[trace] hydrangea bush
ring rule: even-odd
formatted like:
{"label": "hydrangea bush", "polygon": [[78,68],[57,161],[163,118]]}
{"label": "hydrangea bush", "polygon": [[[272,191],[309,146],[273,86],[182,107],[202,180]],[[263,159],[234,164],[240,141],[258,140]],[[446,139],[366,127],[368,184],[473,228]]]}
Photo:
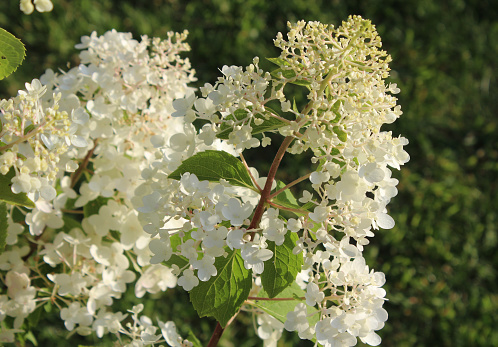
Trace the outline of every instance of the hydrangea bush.
{"label": "hydrangea bush", "polygon": [[[289,24],[288,35],[278,34],[274,42],[282,54],[269,60],[276,65],[274,71],[261,70],[258,57],[248,67],[224,66],[215,85],[207,83],[197,91],[188,84],[196,80],[189,61],[179,55],[190,48],[185,42],[188,33],[169,33],[165,40],[143,36],[139,42],[130,35],[113,31],[81,38],[81,65],[61,74],[48,70],[12,99],[0,101],[0,200],[0,233],[6,247],[0,255],[0,341],[12,343],[29,315],[48,306],[57,308],[67,330],[82,335],[114,334],[121,346],[184,346],[201,345],[195,338],[188,342],[179,336],[173,321],[154,320],[142,314],[143,303],[123,312],[112,311],[111,306],[132,285],[138,302],[147,293],[155,294],[180,285],[188,294],[199,316],[215,317],[218,323],[207,346],[216,346],[225,328],[242,310],[254,315],[258,334],[267,346],[275,346],[284,328],[323,346],[353,346],[359,340],[374,347],[382,342],[377,334],[389,316],[383,307],[386,298],[384,274],[370,269],[361,253],[376,229],[395,226],[385,207],[397,193],[397,180],[391,177],[391,168],[399,169],[410,158],[403,148],[409,141],[380,129],[382,125],[394,122],[402,113],[394,95],[400,91],[395,84],[386,84],[391,57],[381,49],[381,40],[371,22],[354,15],[337,27],[314,22]],[[288,183],[275,179],[282,156],[311,156],[309,173]],[[280,137],[280,145],[268,173],[260,173],[244,159],[244,150],[268,145]],[[288,96],[290,84],[297,85],[306,97],[303,106]],[[290,189],[304,181],[310,181],[312,189],[294,197]]]}

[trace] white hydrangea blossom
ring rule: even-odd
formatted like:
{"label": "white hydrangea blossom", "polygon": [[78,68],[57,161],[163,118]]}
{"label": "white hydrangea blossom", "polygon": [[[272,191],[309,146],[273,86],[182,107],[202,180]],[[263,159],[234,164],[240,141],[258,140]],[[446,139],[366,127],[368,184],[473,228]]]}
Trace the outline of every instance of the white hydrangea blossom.
{"label": "white hydrangea blossom", "polygon": [[[168,266],[151,264],[150,236],[144,231],[132,204],[141,174],[162,153],[157,151],[157,143],[164,142],[183,127],[182,120],[171,117],[173,100],[191,91],[187,84],[195,79],[188,60],[180,58],[179,53],[190,48],[184,43],[187,33],[179,34],[169,33],[166,40],[143,38],[139,43],[128,34],[111,31],[100,37],[96,33],[84,38],[77,48],[85,49],[80,53],[81,65],[61,74],[49,70],[38,80],[34,80],[15,98],[0,101],[0,119],[2,123],[0,165],[1,174],[6,174],[12,167],[15,173],[12,188],[14,193],[25,192],[36,201],[36,208],[27,213],[26,222],[32,235],[40,239],[47,230],[64,229],[56,232],[53,239],[38,242],[39,254],[45,263],[58,270],[47,275],[45,285],[53,285],[53,293],[60,297],[61,317],[67,329],[85,336],[93,332],[100,337],[107,333],[120,334],[128,337],[130,345],[151,345],[170,339],[146,317],[137,318],[140,310],[134,311],[135,325],[125,327],[122,322],[128,314],[111,311],[110,305],[121,298],[127,287],[134,283],[137,297],[160,292],[176,286],[178,278]],[[51,294],[30,285],[32,274],[25,260],[31,255],[29,247],[16,248],[16,242],[26,242],[19,237],[19,225],[13,222],[9,212],[8,244],[12,247],[1,255],[1,270],[6,272],[7,296],[0,292],[0,322],[8,316],[16,318],[13,327],[1,335],[4,342],[12,342],[23,321],[36,307],[36,303],[57,300]],[[99,208],[68,224],[62,215],[97,201]],[[79,190],[74,186],[91,163],[91,179],[82,183]],[[48,11],[47,2],[35,0],[37,11]],[[59,181],[59,194],[54,188]],[[31,2],[21,2],[28,8]],[[180,345],[189,345],[181,340]],[[64,176],[65,171],[73,175]]]}
{"label": "white hydrangea blossom", "polygon": [[[51,290],[50,294],[31,285],[31,269],[26,261],[34,251],[27,246],[19,247],[19,226],[9,226],[8,239],[9,249],[0,256],[0,270],[5,271],[7,294],[0,294],[0,321],[14,316],[14,323],[1,338],[10,341],[39,301],[61,300],[61,317],[67,329],[83,335],[94,333],[100,337],[110,332],[127,338],[127,346],[153,345],[165,342],[170,346],[191,346],[177,334],[174,322],[154,322],[143,314],[142,303],[125,312],[113,312],[111,306],[133,284],[138,299],[179,285],[188,292],[221,275],[216,263],[231,254],[239,254],[254,286],[243,308],[257,315],[257,333],[267,346],[275,346],[284,328],[324,346],[353,346],[359,340],[375,347],[382,342],[376,332],[384,326],[385,276],[367,267],[362,252],[377,228],[392,229],[395,221],[387,214],[387,205],[397,193],[397,180],[391,177],[391,168],[399,169],[410,158],[403,148],[409,141],[381,130],[382,125],[394,122],[402,113],[393,94],[400,92],[395,84],[385,85],[390,60],[371,22],[355,16],[336,28],[315,22],[291,24],[286,40],[279,32],[274,44],[283,52],[274,60],[281,68],[272,74],[261,69],[257,57],[249,67],[224,66],[218,82],[200,87],[200,97],[187,84],[195,80],[189,62],[177,54],[188,49],[186,34],[169,34],[165,41],[143,37],[139,43],[128,34],[110,31],[99,37],[95,32],[81,39],[81,65],[59,75],[50,70],[14,98],[0,101],[0,119],[3,125],[0,170],[3,175],[13,169],[12,191],[28,193],[36,202],[36,207],[26,214],[26,224],[43,261],[55,270],[44,279]],[[304,260],[296,280],[304,295],[283,322],[249,305],[261,291],[267,265],[284,245],[294,255],[302,254]],[[267,178],[260,178],[257,171],[248,167],[242,154],[243,150],[270,144],[265,132],[275,132],[285,137],[274,163],[286,153],[297,155],[307,151],[313,155],[309,173],[283,188],[274,181],[276,168],[273,163]],[[186,160],[207,150],[223,151],[241,159],[253,185],[236,186],[227,180],[209,181],[189,171],[170,177]],[[314,191],[305,191],[295,203],[277,198],[286,188],[309,178]],[[300,111],[284,93],[285,86],[292,83],[307,87],[307,103]],[[51,240],[42,240],[47,231],[57,230]],[[267,107],[269,103],[281,105],[281,113]],[[285,219],[280,212],[285,210],[296,217]],[[48,1],[34,1],[44,9]],[[27,12],[31,2],[21,1]],[[193,126],[196,119],[208,124]],[[62,218],[75,213],[81,218]],[[8,221],[13,220],[11,207]]]}
{"label": "white hydrangea blossom", "polygon": [[[286,39],[279,33],[274,44],[283,51],[276,61],[281,71],[271,74],[259,68],[257,57],[249,67],[226,66],[222,68],[222,75],[214,85],[206,84],[201,89],[202,97],[187,96],[174,102],[175,116],[184,116],[187,122],[199,119],[210,121],[209,130],[221,135],[239,151],[261,145],[255,128],[266,121],[281,122],[277,132],[292,139],[287,151],[293,155],[309,151],[314,155],[311,162],[319,167],[307,176],[315,192],[305,191],[299,202],[308,206],[305,216],[285,222],[280,217],[279,209],[272,207],[266,209],[255,233],[245,231],[229,210],[242,205],[235,199],[230,207],[218,208],[225,204],[212,202],[192,190],[189,196],[170,195],[164,202],[162,216],[170,216],[174,213],[190,221],[198,228],[193,238],[200,241],[211,231],[196,221],[196,213],[202,213],[205,219],[214,218],[209,228],[216,229],[216,224],[228,219],[232,225],[225,242],[230,249],[241,249],[245,267],[257,274],[264,272],[264,261],[271,258],[272,252],[266,248],[266,240],[282,245],[288,232],[299,232],[300,237],[292,252],[306,254],[303,269],[307,274],[305,289],[306,304],[317,308],[318,322],[310,326],[304,304],[299,304],[294,313],[289,313],[285,329],[299,332],[300,338],[315,339],[324,346],[353,346],[358,338],[372,346],[381,342],[375,331],[382,328],[387,315],[382,306],[385,298],[383,274],[368,270],[361,253],[378,228],[391,229],[395,223],[387,213],[386,206],[397,193],[397,180],[391,178],[391,168],[398,169],[410,159],[402,147],[409,142],[403,137],[394,138],[391,133],[381,130],[381,125],[391,123],[402,114],[394,95],[400,91],[396,85],[383,83],[389,72],[390,55],[380,49],[380,39],[371,23],[358,17],[350,17],[339,29],[316,22],[300,22],[291,25]],[[299,112],[283,94],[284,86],[290,82],[308,86],[308,104]],[[150,223],[151,230],[158,230],[163,219],[148,215],[144,222]],[[272,100],[279,101],[286,118],[266,106]],[[211,137],[198,136],[208,146]],[[185,207],[174,210],[178,203]],[[148,190],[153,195],[157,188]]]}

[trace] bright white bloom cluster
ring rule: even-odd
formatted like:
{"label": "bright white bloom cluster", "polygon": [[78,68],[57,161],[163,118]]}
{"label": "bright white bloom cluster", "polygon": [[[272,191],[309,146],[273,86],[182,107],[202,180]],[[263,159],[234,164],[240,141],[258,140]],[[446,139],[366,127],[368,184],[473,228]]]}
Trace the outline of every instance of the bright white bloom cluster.
{"label": "bright white bloom cluster", "polygon": [[46,200],[52,200],[57,193],[53,187],[59,170],[67,165],[68,172],[75,168],[73,164],[61,162],[61,157],[73,147],[87,147],[87,142],[84,138],[75,134],[80,126],[85,124],[86,120],[78,116],[85,112],[76,98],[70,106],[58,91],[52,91],[49,102],[44,103],[41,99],[47,95],[47,86],[43,86],[36,78],[31,84],[26,83],[26,91],[19,91],[18,96],[7,100],[0,100],[0,120],[1,124],[0,141],[0,173],[6,175],[10,169],[14,171],[12,189],[13,193],[34,193],[36,201],[39,195]]}
{"label": "bright white bloom cluster", "polygon": [[[210,140],[213,136],[225,139],[239,151],[265,144],[264,131],[277,131],[288,139],[288,152],[295,155],[308,151],[313,154],[312,161],[316,168],[308,176],[315,192],[305,191],[299,202],[305,205],[296,210],[271,201],[272,195],[261,198],[275,207],[266,209],[258,226],[259,232],[247,239],[232,220],[228,235],[237,233],[245,266],[258,275],[264,271],[263,262],[273,256],[270,250],[256,246],[267,240],[282,246],[288,231],[300,234],[292,252],[305,254],[303,267],[306,304],[298,304],[295,311],[288,314],[285,329],[299,332],[301,338],[316,339],[325,346],[353,346],[358,338],[372,346],[381,342],[375,331],[382,328],[388,314],[382,309],[385,293],[380,287],[385,283],[383,273],[369,272],[361,253],[378,228],[391,229],[395,223],[387,213],[386,206],[397,193],[397,180],[391,177],[390,167],[398,169],[410,159],[402,147],[409,142],[403,137],[394,138],[390,132],[381,131],[381,125],[394,122],[402,113],[393,94],[400,92],[395,84],[386,85],[383,80],[388,76],[390,56],[380,49],[381,43],[373,25],[359,17],[352,17],[338,29],[316,22],[291,24],[286,41],[280,33],[274,43],[283,51],[279,57],[271,60],[280,68],[269,74],[258,67],[258,58],[247,68],[225,66],[222,70],[223,75],[214,86],[207,83],[202,89],[202,99],[192,95],[174,102],[175,116],[185,116],[186,122],[200,119],[210,121],[201,131],[215,134],[198,138]],[[214,206],[226,205],[212,201],[210,207],[182,197],[182,211],[191,211],[193,206],[201,212],[180,215],[191,222],[198,213],[203,213],[203,219],[212,221],[208,227],[217,230],[225,219]],[[307,102],[300,111],[284,94],[286,84],[296,84],[307,88]],[[320,318],[313,324],[308,323],[306,306],[318,307],[316,314]],[[296,212],[298,218],[281,219],[279,209],[286,209]],[[259,256],[260,263],[252,263],[252,254]],[[280,104],[282,113],[274,111],[275,105]],[[187,227],[202,228],[199,223],[191,225]],[[227,236],[226,246],[233,247]],[[168,217],[176,211],[169,209]]]}
{"label": "bright white bloom cluster", "polygon": [[[59,75],[49,70],[15,98],[1,102],[2,132],[0,152],[2,174],[14,170],[12,191],[28,193],[36,202],[36,208],[24,213],[30,237],[24,238],[12,207],[8,217],[7,251],[0,255],[0,268],[6,293],[0,292],[0,321],[13,318],[12,328],[1,336],[10,342],[24,320],[39,305],[49,301],[57,304],[67,329],[83,335],[94,333],[100,337],[107,333],[129,338],[129,346],[153,345],[164,342],[173,347],[190,345],[177,334],[174,322],[153,324],[149,317],[139,315],[144,307],[138,304],[126,313],[112,311],[110,307],[133,284],[137,299],[178,285],[190,292],[191,301],[200,316],[214,316],[225,326],[241,309],[256,314],[257,332],[267,346],[275,346],[284,329],[297,332],[302,339],[315,340],[323,346],[353,346],[359,340],[375,347],[382,342],[376,332],[383,327],[388,313],[383,309],[385,276],[367,267],[362,252],[377,228],[391,229],[395,223],[387,213],[387,205],[397,193],[397,180],[391,177],[391,168],[399,169],[410,158],[403,148],[409,141],[381,130],[382,125],[392,123],[403,113],[396,103],[397,85],[384,83],[389,74],[390,55],[383,51],[373,24],[355,15],[337,28],[316,22],[290,24],[286,40],[280,32],[274,42],[282,54],[269,60],[278,66],[274,72],[262,71],[257,57],[249,67],[225,66],[216,84],[205,83],[197,97],[187,84],[195,79],[189,63],[177,54],[188,49],[184,34],[169,34],[165,41],[143,37],[139,43],[128,34],[111,31],[99,37],[96,33],[82,39],[81,65]],[[269,132],[284,136],[267,177],[259,178],[259,173],[245,162],[243,150],[270,144]],[[310,172],[288,184],[274,180],[282,156],[306,153],[311,155]],[[26,261],[35,253],[54,270],[34,286],[35,272]],[[289,83],[300,86],[306,91],[305,102],[298,106],[287,93]],[[312,188],[296,200],[288,188],[308,179]],[[271,300],[293,300],[293,309],[275,308]],[[54,152],[54,159],[45,159]]]}
{"label": "bright white bloom cluster", "polygon": [[[25,222],[35,239],[19,237],[24,227],[14,222],[14,207],[9,212],[7,241],[9,248],[0,255],[0,269],[6,274],[1,276],[7,293],[0,290],[0,321],[13,317],[12,328],[1,334],[4,342],[13,342],[14,333],[21,331],[24,319],[40,305],[51,302],[59,307],[61,317],[67,329],[82,335],[93,333],[100,337],[108,333],[129,337],[129,346],[153,345],[165,342],[171,346],[188,346],[178,335],[172,322],[154,324],[148,317],[138,315],[142,309],[140,305],[130,311],[133,323],[129,323],[128,313],[113,312],[109,306],[119,299],[130,285],[134,285],[136,297],[141,298],[147,293],[154,294],[176,286],[177,278],[169,267],[161,264],[151,265],[150,236],[144,232],[131,203],[142,172],[161,153],[155,150],[174,134],[183,130],[183,120],[171,117],[173,99],[184,96],[191,89],[186,85],[195,79],[188,60],[181,59],[178,54],[190,48],[183,42],[187,34],[169,33],[166,40],[143,38],[139,43],[129,34],[110,31],[100,37],[95,33],[82,39],[81,65],[61,74],[48,70],[40,79],[26,85],[28,91],[20,91],[18,97],[0,102],[2,128],[0,154],[2,174],[15,170],[11,188],[14,193],[26,192],[36,200],[36,208],[26,213]],[[32,283],[39,265],[32,268],[31,256],[35,250],[38,260],[54,269],[35,287]]]}
{"label": "bright white bloom cluster", "polygon": [[[266,238],[258,235],[252,240],[247,229],[250,223],[249,218],[255,207],[252,201],[244,201],[245,193],[240,197],[241,191],[249,191],[249,189],[235,189],[226,182],[221,182],[217,184],[201,181],[194,174],[184,173],[179,181],[165,178],[170,172],[167,165],[172,163],[166,159],[155,164],[153,169],[144,171],[149,180],[137,189],[136,195],[143,194],[141,200],[136,199],[136,207],[145,230],[155,238],[151,241],[150,248],[154,254],[150,261],[154,264],[169,261],[172,255],[184,257],[189,262],[182,268],[177,268],[175,272],[179,274],[185,270],[177,283],[188,291],[199,284],[199,280],[205,282],[218,273],[214,264],[215,258],[226,256],[228,250],[240,249],[245,267],[261,274],[264,268],[263,262],[271,258],[273,252],[267,249]],[[176,226],[172,225],[176,218]],[[193,270],[197,270],[195,276]]]}

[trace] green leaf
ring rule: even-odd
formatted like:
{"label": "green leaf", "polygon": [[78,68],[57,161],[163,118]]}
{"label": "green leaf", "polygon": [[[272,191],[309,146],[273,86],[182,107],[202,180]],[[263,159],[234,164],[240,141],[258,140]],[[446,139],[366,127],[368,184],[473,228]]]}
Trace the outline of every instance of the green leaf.
{"label": "green leaf", "polygon": [[24,135],[25,135],[32,131],[35,127],[33,124],[31,124],[25,128],[24,131]]}
{"label": "green leaf", "polygon": [[226,258],[220,257],[216,258],[215,265],[218,274],[205,282],[202,282],[196,287],[190,291],[190,299],[195,309],[200,317],[209,316],[214,316],[223,328],[225,327],[231,317],[236,314],[248,296],[252,286],[252,271],[246,269],[239,250],[233,250]]}
{"label": "green leaf", "polygon": [[[289,208],[294,209],[299,209],[303,211],[302,213],[291,211],[298,216],[304,215],[310,206],[304,207],[305,206],[300,206],[297,200],[289,189],[287,189],[272,199],[272,202],[278,205]],[[277,191],[285,186],[285,183],[281,182],[282,181],[277,181],[277,183],[275,191]]]}
{"label": "green leaf", "polygon": [[52,312],[53,306],[49,300],[44,306],[43,304],[43,307],[46,313],[48,313]]}
{"label": "green leaf", "polygon": [[[295,209],[299,209],[300,207],[297,200],[293,195],[290,189],[286,189],[278,195],[272,199],[272,202],[282,206],[291,208]],[[275,190],[276,191],[283,188],[286,184],[281,181],[277,181],[277,182]]]}
{"label": "green leaf", "polygon": [[35,336],[34,335],[32,331],[28,331],[24,336],[24,339],[30,341],[35,347],[38,346],[38,343]]}
{"label": "green leaf", "polygon": [[43,309],[44,311],[43,306],[38,306],[40,307],[36,308],[34,312],[33,312],[27,317],[28,325],[31,329],[31,327],[35,327],[38,325]]}
{"label": "green leaf", "polygon": [[276,78],[280,78],[291,79],[295,77],[296,77],[296,75],[295,71],[286,69],[279,68],[272,71],[271,70],[271,75]]}
{"label": "green leaf", "polygon": [[[332,148],[330,155],[335,156],[340,154],[340,150],[336,148]],[[333,159],[333,161],[340,165],[341,165],[341,167],[346,163],[338,161],[336,160],[338,159]]]}
{"label": "green leaf", "polygon": [[[163,264],[170,267],[175,264],[181,268],[185,267],[189,262],[189,260],[185,257],[174,254],[173,254],[168,261],[163,262]],[[176,252],[178,248],[178,246],[182,243],[182,239],[176,234],[169,237],[172,250]],[[190,233],[191,232],[187,233],[183,239],[183,243],[184,242],[189,239],[191,239]]]}
{"label": "green leaf", "polygon": [[[296,74],[294,70],[292,70],[279,68],[270,72],[271,75],[276,78],[292,79],[296,77]],[[306,80],[300,79],[298,80],[290,81],[290,83],[302,86],[306,86],[307,87],[311,85],[311,82],[310,82]]]}
{"label": "green leaf", "polygon": [[77,228],[81,230],[83,230],[83,228],[80,222],[66,214],[64,214],[62,218],[64,222],[64,224],[62,228],[60,230],[66,233],[69,233],[72,229]]}
{"label": "green leaf", "polygon": [[345,132],[343,128],[338,126],[334,126],[333,128],[333,132],[338,136],[339,140],[343,141],[341,142],[346,142],[347,140],[347,132]]}
{"label": "green leaf", "polygon": [[265,58],[269,61],[275,64],[280,67],[283,66],[288,66],[290,65],[286,60],[276,57],[278,58]]}
{"label": "green leaf", "polygon": [[192,174],[195,174],[200,181],[205,180],[215,182],[219,182],[220,179],[226,179],[230,184],[253,189],[253,185],[250,177],[246,169],[240,160],[228,153],[223,151],[206,150],[206,151],[198,153],[182,162],[182,164],[172,173],[167,177],[169,178],[179,180],[183,174],[188,172]]}
{"label": "green leaf", "polygon": [[298,114],[299,112],[299,111],[297,107],[297,105],[294,97],[293,99],[293,103],[292,107],[293,111],[297,112]]}
{"label": "green leaf", "polygon": [[168,260],[163,262],[162,264],[166,266],[171,267],[172,265],[176,265],[180,268],[182,268],[188,264],[189,262],[190,261],[186,258],[185,257],[174,254],[168,259]]}
{"label": "green leaf", "polygon": [[15,175],[15,171],[13,167],[11,167],[8,173],[5,175],[0,174],[0,201],[4,201],[10,204],[15,205],[22,206],[30,208],[34,208],[36,204],[29,199],[25,193],[14,194],[11,189],[11,180]]}
{"label": "green leaf", "polygon": [[13,73],[22,62],[25,56],[25,48],[22,42],[14,36],[5,30],[0,27],[0,80],[4,79],[4,78]]}
{"label": "green leaf", "polygon": [[[257,134],[272,131],[287,125],[287,123],[270,115],[274,114],[278,114],[272,110],[268,107],[264,107],[267,109],[264,113],[266,117],[262,114],[256,114],[251,120],[250,125],[252,129],[251,134]],[[241,121],[247,118],[248,112],[247,110],[239,109],[234,112],[234,114],[226,116],[225,120]],[[229,134],[233,131],[233,127],[223,123],[220,128],[221,131],[217,134],[217,138],[224,139],[229,139]],[[260,124],[256,125],[254,119],[261,119],[264,121]]]}
{"label": "green leaf", "polygon": [[7,207],[5,202],[0,202],[0,254],[2,254],[4,250],[6,245],[7,231],[8,227],[7,214]]}
{"label": "green leaf", "polygon": [[[294,282],[280,293],[276,298],[288,298],[291,300],[280,300],[276,301],[266,300],[255,301],[253,305],[261,309],[283,323],[287,320],[286,316],[288,312],[292,312],[297,304],[304,301],[304,299],[299,299],[304,297],[305,291],[303,290]],[[314,326],[319,320],[319,311],[317,308],[308,306],[307,310],[308,312],[308,321],[310,326]],[[264,289],[259,292],[258,297],[268,298],[268,295]]]}
{"label": "green leaf", "polygon": [[308,202],[301,207],[304,210],[310,211],[316,207],[316,204],[310,201]]}
{"label": "green leaf", "polygon": [[108,200],[110,200],[110,198],[100,196],[95,199],[87,203],[83,208],[84,213],[84,217],[87,218],[91,216],[91,215],[98,214],[101,207],[105,205],[107,205]]}
{"label": "green leaf", "polygon": [[344,104],[344,100],[340,99],[335,102],[331,108],[331,111],[334,113],[336,117],[332,120],[331,119],[330,123],[336,123],[341,119],[341,115],[339,111],[340,107]]}
{"label": "green leaf", "polygon": [[279,294],[294,282],[299,271],[300,271],[303,264],[303,256],[301,252],[297,255],[291,253],[296,244],[296,242],[299,238],[297,234],[292,232],[287,232],[283,245],[277,246],[273,241],[267,241],[269,250],[273,251],[273,257],[270,259],[264,262],[264,270],[261,276],[262,285],[268,295],[269,298],[273,298]]}
{"label": "green leaf", "polygon": [[203,346],[199,339],[195,336],[191,328],[190,327],[188,332],[187,339],[187,340],[193,343],[193,347],[201,347]]}
{"label": "green leaf", "polygon": [[[286,79],[291,79],[297,76],[296,75],[295,71],[291,69],[285,68],[283,67],[289,67],[292,65],[285,60],[280,58],[265,58],[269,61],[279,66],[279,68],[271,71],[271,75],[276,78],[280,78],[282,77]],[[297,85],[306,86],[310,86],[311,82],[304,80],[294,80],[296,81],[289,82]],[[304,65],[303,64],[299,64],[298,67],[303,69]]]}

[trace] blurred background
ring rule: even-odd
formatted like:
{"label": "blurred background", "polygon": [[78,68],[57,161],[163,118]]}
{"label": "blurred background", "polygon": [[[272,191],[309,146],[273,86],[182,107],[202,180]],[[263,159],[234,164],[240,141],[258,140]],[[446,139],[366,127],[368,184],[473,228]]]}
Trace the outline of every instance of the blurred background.
{"label": "blurred background", "polygon": [[[498,99],[497,95],[498,27],[498,2],[494,0],[403,0],[340,1],[336,0],[145,0],[53,0],[54,12],[25,15],[19,10],[19,0],[1,0],[0,5],[0,26],[22,40],[27,47],[27,58],[17,72],[0,82],[0,98],[13,97],[24,84],[40,76],[46,68],[67,69],[78,64],[78,52],[74,47],[81,37],[95,31],[100,35],[113,28],[119,31],[132,32],[136,40],[142,35],[165,37],[167,32],[189,30],[190,58],[201,86],[206,82],[214,83],[222,65],[249,65],[254,56],[274,57],[279,54],[272,41],[278,31],[285,33],[287,21],[316,20],[337,26],[351,14],[359,14],[375,23],[386,50],[393,56],[391,82],[398,83],[403,116],[387,129],[408,138],[410,143],[406,148],[412,159],[394,176],[400,180],[399,194],[388,206],[397,226],[393,229],[378,231],[365,251],[368,264],[376,270],[386,272],[389,320],[380,333],[383,339],[382,346],[498,346],[498,250],[497,246],[498,202]],[[146,310],[150,317],[174,321],[185,338],[190,325],[200,341],[207,342],[216,323],[208,319],[199,320],[185,293],[177,289],[146,301]],[[46,313],[38,323],[32,320],[31,329],[40,346],[68,346],[67,334],[56,312]],[[251,329],[252,318],[246,314],[226,331],[220,345],[241,347],[263,345]],[[110,346],[106,340],[75,338],[69,340],[72,344]],[[310,345],[286,333],[278,346],[301,346]],[[264,171],[270,164],[260,152],[250,163]],[[286,172],[297,177],[309,164],[304,161],[302,165],[287,165]],[[270,162],[274,152],[266,150]],[[133,302],[131,291],[127,297]]]}

